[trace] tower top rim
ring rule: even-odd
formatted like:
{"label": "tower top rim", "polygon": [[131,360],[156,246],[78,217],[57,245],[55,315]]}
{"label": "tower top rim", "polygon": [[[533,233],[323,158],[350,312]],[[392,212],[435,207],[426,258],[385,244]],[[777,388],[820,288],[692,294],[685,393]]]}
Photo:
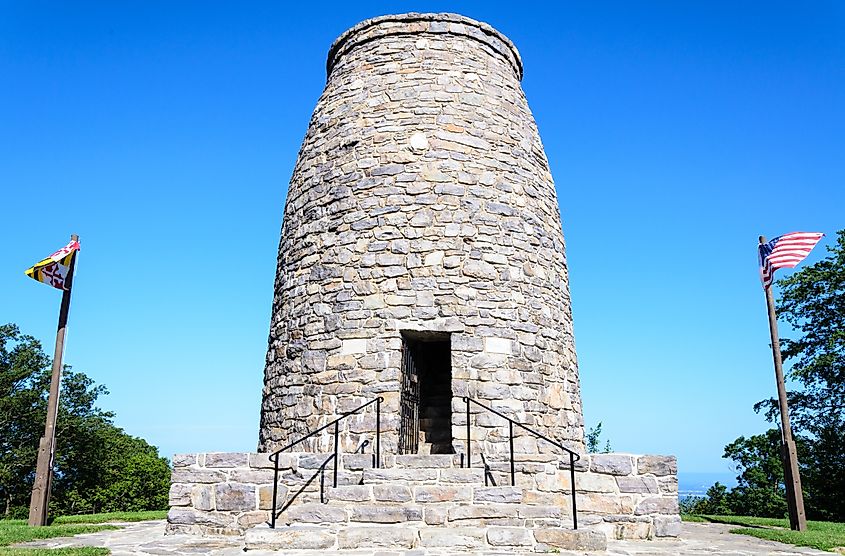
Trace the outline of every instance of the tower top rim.
{"label": "tower top rim", "polygon": [[385,15],[362,21],[341,34],[334,42],[329,50],[326,63],[327,79],[331,74],[332,70],[342,56],[358,45],[384,36],[416,34],[446,34],[457,35],[477,40],[490,47],[505,59],[512,67],[518,80],[523,80],[523,66],[520,54],[511,40],[488,24],[454,13],[412,13]]}

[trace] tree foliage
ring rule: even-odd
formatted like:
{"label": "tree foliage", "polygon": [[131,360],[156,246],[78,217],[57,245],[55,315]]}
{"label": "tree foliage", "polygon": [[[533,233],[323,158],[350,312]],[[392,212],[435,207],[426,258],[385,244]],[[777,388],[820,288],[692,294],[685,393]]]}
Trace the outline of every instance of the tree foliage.
{"label": "tree foliage", "polygon": [[[54,514],[111,511],[128,511],[166,508],[170,466],[167,460],[158,456],[157,449],[141,439],[130,436],[112,423],[114,415],[95,406],[98,397],[108,393],[104,386],[96,384],[84,374],[65,367],[62,378],[59,413],[56,432],[57,443],[50,510]],[[14,324],[0,325],[0,429],[3,433],[0,437],[0,510],[6,517],[26,515],[34,476],[39,440],[43,433],[50,379],[50,360],[35,338],[21,333]]]}

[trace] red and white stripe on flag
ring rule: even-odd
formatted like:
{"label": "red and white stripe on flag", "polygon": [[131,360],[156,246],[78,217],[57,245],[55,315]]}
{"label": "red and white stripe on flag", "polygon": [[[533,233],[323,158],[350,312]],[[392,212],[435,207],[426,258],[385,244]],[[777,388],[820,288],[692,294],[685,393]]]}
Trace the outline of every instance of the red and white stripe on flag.
{"label": "red and white stripe on flag", "polygon": [[780,268],[794,268],[807,256],[824,235],[823,233],[809,232],[793,232],[776,237],[766,243],[758,245],[758,255],[760,266],[761,279],[764,288],[768,288],[773,280],[774,271]]}

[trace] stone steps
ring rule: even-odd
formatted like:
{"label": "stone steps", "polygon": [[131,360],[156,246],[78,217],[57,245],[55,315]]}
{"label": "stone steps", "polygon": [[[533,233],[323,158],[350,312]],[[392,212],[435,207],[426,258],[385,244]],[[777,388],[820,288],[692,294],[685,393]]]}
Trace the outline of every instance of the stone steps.
{"label": "stone steps", "polygon": [[425,554],[427,549],[448,549],[450,554],[471,553],[481,550],[494,551],[498,554],[558,553],[562,550],[597,552],[606,550],[606,540],[603,534],[593,531],[577,531],[556,527],[530,528],[494,525],[447,528],[419,524],[400,523],[402,524],[333,526],[319,525],[280,526],[275,529],[260,526],[247,530],[245,537],[245,550],[267,549],[284,550],[292,555],[304,550],[335,550],[385,548],[405,550],[415,549],[415,554]]}

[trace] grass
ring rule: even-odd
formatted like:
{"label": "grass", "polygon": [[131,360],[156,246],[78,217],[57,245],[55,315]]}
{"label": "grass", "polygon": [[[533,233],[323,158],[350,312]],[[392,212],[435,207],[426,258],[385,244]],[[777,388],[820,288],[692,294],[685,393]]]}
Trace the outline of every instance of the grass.
{"label": "grass", "polygon": [[793,545],[810,547],[820,550],[831,551],[836,548],[845,546],[845,523],[807,521],[807,531],[801,532],[789,530],[789,521],[785,519],[751,517],[743,516],[683,515],[684,521],[722,523],[742,526],[729,531],[733,533],[742,534]]}
{"label": "grass", "polygon": [[54,519],[53,524],[95,524],[109,522],[131,522],[166,519],[167,513],[165,509],[160,511],[120,512],[103,513],[95,514],[84,514],[68,516],[61,516]]}
{"label": "grass", "polygon": [[49,526],[41,527],[28,527],[26,520],[0,520],[0,556],[103,556],[110,553],[108,549],[96,547],[74,547],[54,549],[38,548],[12,548],[8,545],[36,540],[60,537],[67,537],[76,535],[120,528],[112,525],[103,525],[107,522],[129,522],[162,519],[166,517],[166,511],[149,511],[145,512],[119,512],[56,517]]}

